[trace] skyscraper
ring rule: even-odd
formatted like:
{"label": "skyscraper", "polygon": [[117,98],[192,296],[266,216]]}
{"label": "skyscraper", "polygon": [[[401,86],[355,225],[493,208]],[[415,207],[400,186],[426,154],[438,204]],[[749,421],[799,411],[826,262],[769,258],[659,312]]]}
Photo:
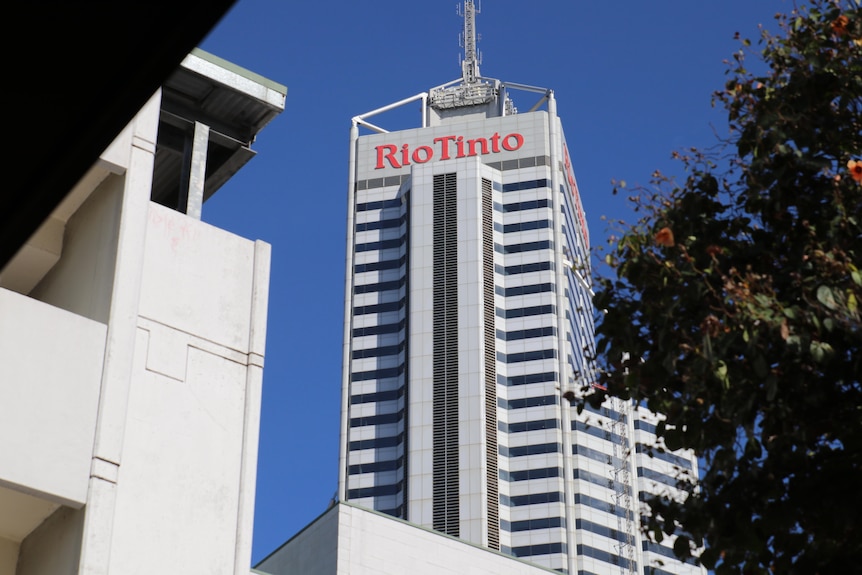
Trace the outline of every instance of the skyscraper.
{"label": "skyscraper", "polygon": [[[676,467],[697,473],[694,459],[669,453],[646,454],[654,443],[656,418],[618,401],[578,415],[571,402],[592,379],[593,319],[590,284],[589,233],[553,91],[481,77],[476,46],[475,5],[467,0],[464,7],[462,76],[457,80],[355,118],[351,132],[342,419],[339,498],[563,572],[574,573],[701,573],[699,568],[676,561],[670,547],[646,542],[639,533],[639,493],[675,489]],[[368,121],[370,117],[414,103],[421,109],[417,128],[390,132]],[[511,97],[518,94],[536,101],[527,112],[519,113]]]}

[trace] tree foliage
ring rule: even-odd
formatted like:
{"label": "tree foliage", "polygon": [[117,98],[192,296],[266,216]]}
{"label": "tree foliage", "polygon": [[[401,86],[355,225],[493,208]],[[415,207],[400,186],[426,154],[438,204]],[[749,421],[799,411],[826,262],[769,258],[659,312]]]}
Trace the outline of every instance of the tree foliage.
{"label": "tree foliage", "polygon": [[[711,154],[694,150],[675,154],[685,169],[679,182],[659,173],[632,199],[642,218],[634,225],[622,225],[604,253],[612,272],[599,278],[594,303],[602,313],[596,330],[602,392],[594,388],[587,400],[597,405],[606,394],[632,399],[667,417],[656,429],[668,449],[691,448],[704,463],[698,487],[681,478],[679,486],[689,493],[684,505],[668,497],[653,497],[648,532],[659,540],[663,534],[682,533],[673,549],[684,557],[701,547],[700,562],[717,573],[836,573],[862,566],[862,382],[862,99],[862,22],[859,0],[815,0],[776,18],[780,32],[774,36],[763,29],[757,42],[744,41],[729,63],[726,84],[713,98],[727,110],[730,134]],[[753,55],[760,73],[746,68]]]}

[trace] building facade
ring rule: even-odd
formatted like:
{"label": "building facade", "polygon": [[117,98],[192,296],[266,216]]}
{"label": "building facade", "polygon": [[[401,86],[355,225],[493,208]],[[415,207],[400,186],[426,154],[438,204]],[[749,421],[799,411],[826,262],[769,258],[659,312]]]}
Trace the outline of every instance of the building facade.
{"label": "building facade", "polygon": [[[475,7],[465,3],[465,55],[460,79],[355,118],[351,137],[345,315],[343,395],[339,498],[552,569],[569,573],[702,573],[700,568],[674,560],[671,537],[658,546],[640,536],[640,493],[674,490],[679,469],[698,475],[693,458],[653,450],[656,418],[618,401],[578,414],[572,402],[593,379],[594,331],[590,283],[589,232],[553,91],[481,77],[475,45]],[[388,132],[368,119],[411,103],[421,107],[417,128]],[[526,113],[519,113],[511,98],[525,94],[538,101]]]}
{"label": "building facade", "polygon": [[253,155],[253,137],[284,109],[286,88],[196,49],[166,81],[0,273],[0,575],[125,575],[145,573],[192,573],[247,575],[250,571],[258,437],[269,281],[270,245],[242,238],[201,221],[201,205]]}

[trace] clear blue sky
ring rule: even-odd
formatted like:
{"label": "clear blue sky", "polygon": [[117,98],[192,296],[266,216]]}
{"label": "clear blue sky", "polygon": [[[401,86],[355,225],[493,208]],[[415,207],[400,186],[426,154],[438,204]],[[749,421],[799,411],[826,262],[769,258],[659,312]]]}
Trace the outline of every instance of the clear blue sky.
{"label": "clear blue sky", "polygon": [[[289,87],[285,111],[262,132],[253,147],[259,154],[203,208],[203,219],[238,234],[272,243],[272,268],[254,535],[253,563],[260,560],[323,512],[337,489],[345,256],[348,141],[351,118],[460,77],[458,36],[463,22],[456,14],[456,0],[418,2],[389,0],[344,1],[240,0],[200,46],[205,50]],[[679,175],[679,166],[670,160],[671,151],[690,146],[708,147],[727,132],[723,110],[711,108],[711,92],[724,86],[725,60],[739,47],[734,32],[756,40],[758,23],[775,31],[774,13],[792,9],[792,0],[594,0],[484,0],[477,21],[483,76],[554,89],[588,220],[593,246],[604,244],[608,229],[602,218],[631,219],[625,198],[611,195],[611,179],[644,184],[655,169]],[[525,111],[536,101],[530,96],[514,103]]]}

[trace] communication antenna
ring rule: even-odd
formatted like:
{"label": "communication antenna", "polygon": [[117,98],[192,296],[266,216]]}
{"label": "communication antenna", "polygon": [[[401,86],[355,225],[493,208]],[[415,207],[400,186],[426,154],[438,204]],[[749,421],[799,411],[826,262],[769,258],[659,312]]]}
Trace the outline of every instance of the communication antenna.
{"label": "communication antenna", "polygon": [[463,13],[464,21],[464,28],[461,37],[461,43],[464,50],[464,60],[461,62],[463,83],[468,85],[477,83],[480,76],[479,71],[480,56],[477,51],[477,36],[475,28],[475,15],[481,12],[481,6],[477,9],[473,0],[465,0]]}

